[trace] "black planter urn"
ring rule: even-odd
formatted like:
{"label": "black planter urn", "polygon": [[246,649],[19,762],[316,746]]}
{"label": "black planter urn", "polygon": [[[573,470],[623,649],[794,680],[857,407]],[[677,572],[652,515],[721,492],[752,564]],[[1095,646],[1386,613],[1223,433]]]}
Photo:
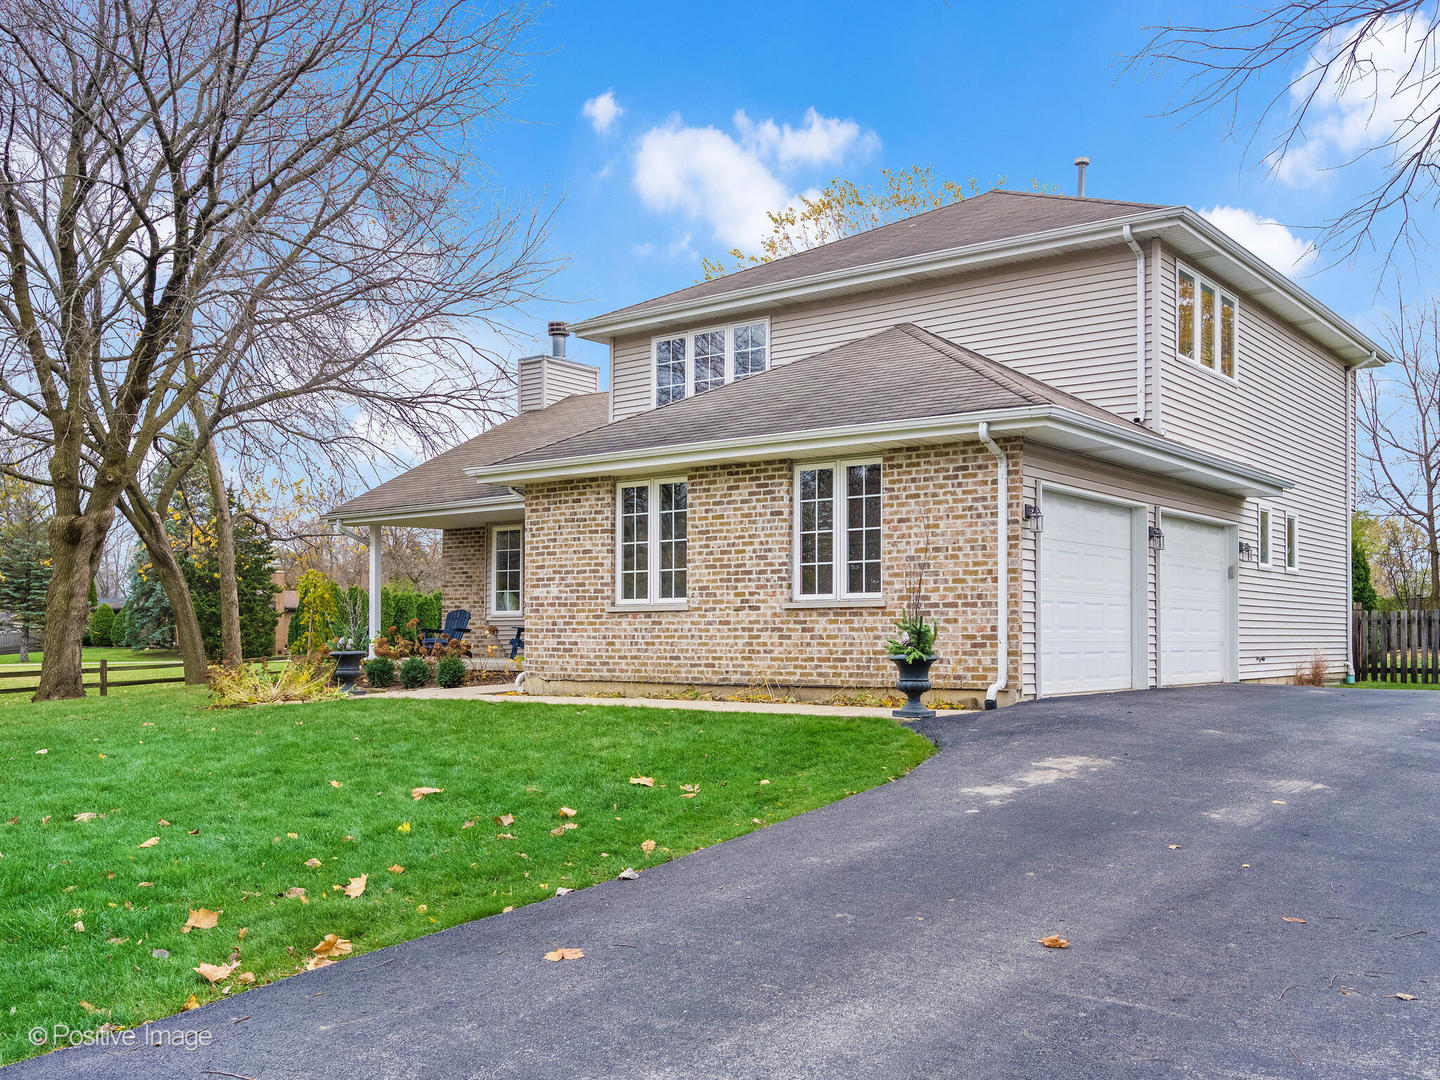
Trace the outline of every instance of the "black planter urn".
{"label": "black planter urn", "polygon": [[902,719],[922,719],[935,717],[936,713],[923,704],[922,695],[931,688],[929,670],[937,658],[933,655],[918,661],[911,661],[901,656],[892,656],[890,658],[897,668],[899,675],[897,683],[898,688],[907,695],[907,703],[901,708],[893,711],[892,716]]}
{"label": "black planter urn", "polygon": [[340,650],[329,653],[336,661],[335,678],[341,690],[353,695],[362,695],[364,691],[356,688],[355,684],[362,674],[362,662],[367,655],[367,650]]}

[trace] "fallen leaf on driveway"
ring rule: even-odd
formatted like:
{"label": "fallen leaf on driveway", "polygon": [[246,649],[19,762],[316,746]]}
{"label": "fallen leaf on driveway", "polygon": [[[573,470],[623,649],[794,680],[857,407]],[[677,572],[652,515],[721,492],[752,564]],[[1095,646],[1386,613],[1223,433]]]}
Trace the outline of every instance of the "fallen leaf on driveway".
{"label": "fallen leaf on driveway", "polygon": [[1053,934],[1037,940],[1038,942],[1047,948],[1058,949],[1068,948],[1070,944],[1069,940]]}
{"label": "fallen leaf on driveway", "polygon": [[629,778],[629,784],[650,787],[654,787],[655,781],[652,777],[639,776]]}
{"label": "fallen leaf on driveway", "polygon": [[160,837],[152,837],[136,846],[141,849],[145,849],[157,845],[160,841]]}
{"label": "fallen leaf on driveway", "polygon": [[585,955],[581,948],[562,947],[546,953],[543,959],[553,962],[583,958]]}
{"label": "fallen leaf on driveway", "polygon": [[215,965],[206,963],[202,963],[193,969],[204,978],[212,984],[222,981],[230,975],[233,969],[232,965],[226,964]]}
{"label": "fallen leaf on driveway", "polygon": [[203,907],[197,910],[190,910],[188,920],[181,929],[181,933],[188,933],[193,929],[203,929],[216,928],[218,921],[218,917],[223,911],[212,911]]}
{"label": "fallen leaf on driveway", "polygon": [[513,814],[506,813],[501,815],[495,816],[493,820],[502,827],[507,827],[514,823],[515,818]]}
{"label": "fallen leaf on driveway", "polygon": [[1298,917],[1294,917],[1286,916],[1281,918],[1282,921],[1292,923],[1305,924],[1308,920]]}
{"label": "fallen leaf on driveway", "polygon": [[418,801],[427,795],[442,793],[444,789],[432,787],[417,787],[412,789],[411,794],[413,800]]}
{"label": "fallen leaf on driveway", "polygon": [[1176,844],[1167,845],[1169,850],[1181,850],[1181,845]]}
{"label": "fallen leaf on driveway", "polygon": [[352,877],[344,890],[346,896],[352,898],[357,898],[363,894],[366,888],[368,874],[362,874],[357,877]]}
{"label": "fallen leaf on driveway", "polygon": [[1403,1001],[1412,1001],[1417,1000],[1417,996],[1405,993],[1397,993],[1390,996]]}
{"label": "fallen leaf on driveway", "polygon": [[578,811],[574,809],[565,806],[561,806],[558,812],[561,817],[572,818],[577,815]]}
{"label": "fallen leaf on driveway", "polygon": [[638,878],[639,873],[632,868],[626,868],[617,875],[617,880],[633,880]]}

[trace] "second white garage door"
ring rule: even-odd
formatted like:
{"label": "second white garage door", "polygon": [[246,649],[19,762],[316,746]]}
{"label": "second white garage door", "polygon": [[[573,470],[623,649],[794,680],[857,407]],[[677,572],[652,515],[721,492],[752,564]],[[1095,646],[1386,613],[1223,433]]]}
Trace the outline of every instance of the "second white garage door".
{"label": "second white garage door", "polygon": [[1133,512],[1130,507],[1048,490],[1044,497],[1044,527],[1041,535],[1040,576],[1040,692],[1045,695],[1124,689],[1133,686]]}
{"label": "second white garage door", "polygon": [[1158,576],[1160,639],[1160,673],[1162,684],[1169,685],[1221,682],[1227,678],[1231,648],[1229,530],[1225,527],[1166,515],[1163,519],[1164,546],[1159,555]]}

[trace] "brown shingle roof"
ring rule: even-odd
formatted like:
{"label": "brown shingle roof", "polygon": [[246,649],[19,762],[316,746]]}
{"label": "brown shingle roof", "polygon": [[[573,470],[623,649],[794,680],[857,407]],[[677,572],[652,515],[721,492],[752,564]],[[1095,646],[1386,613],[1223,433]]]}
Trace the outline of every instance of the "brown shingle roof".
{"label": "brown shingle roof", "polygon": [[715,440],[753,438],[896,420],[916,419],[1049,405],[1056,406],[1127,429],[1133,426],[1114,414],[907,322],[731,384],[494,462],[498,465],[515,465],[636,450],[659,449]]}
{"label": "brown shingle roof", "polygon": [[736,291],[912,256],[1018,237],[1064,227],[1094,223],[1165,207],[1161,205],[1039,193],[994,190],[906,219],[860,233],[774,261],[749,268],[598,316],[604,319],[642,314],[652,309],[693,300],[708,299]]}
{"label": "brown shingle roof", "polygon": [[504,485],[483,484],[464,474],[465,467],[488,464],[604,424],[608,417],[608,394],[603,392],[568,397],[547,408],[524,412],[332,509],[327,517],[350,517],[389,511],[397,512],[466,503],[510,494]]}

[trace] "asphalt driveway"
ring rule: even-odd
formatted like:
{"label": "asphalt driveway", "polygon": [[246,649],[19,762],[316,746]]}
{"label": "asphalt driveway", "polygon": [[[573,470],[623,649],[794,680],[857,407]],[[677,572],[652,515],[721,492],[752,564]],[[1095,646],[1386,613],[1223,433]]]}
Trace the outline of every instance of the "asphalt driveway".
{"label": "asphalt driveway", "polygon": [[[928,731],[944,750],[905,779],[652,870],[285,980],[151,1026],[146,1032],[210,1031],[208,1047],[79,1048],[50,1054],[4,1071],[11,1077],[489,1078],[1230,1077],[1440,1078],[1440,693],[1227,687],[1057,700],[939,722]],[[585,959],[546,964],[541,955],[555,946],[581,946]],[[1036,939],[1055,932],[1072,941],[1068,950],[1043,949]]]}

